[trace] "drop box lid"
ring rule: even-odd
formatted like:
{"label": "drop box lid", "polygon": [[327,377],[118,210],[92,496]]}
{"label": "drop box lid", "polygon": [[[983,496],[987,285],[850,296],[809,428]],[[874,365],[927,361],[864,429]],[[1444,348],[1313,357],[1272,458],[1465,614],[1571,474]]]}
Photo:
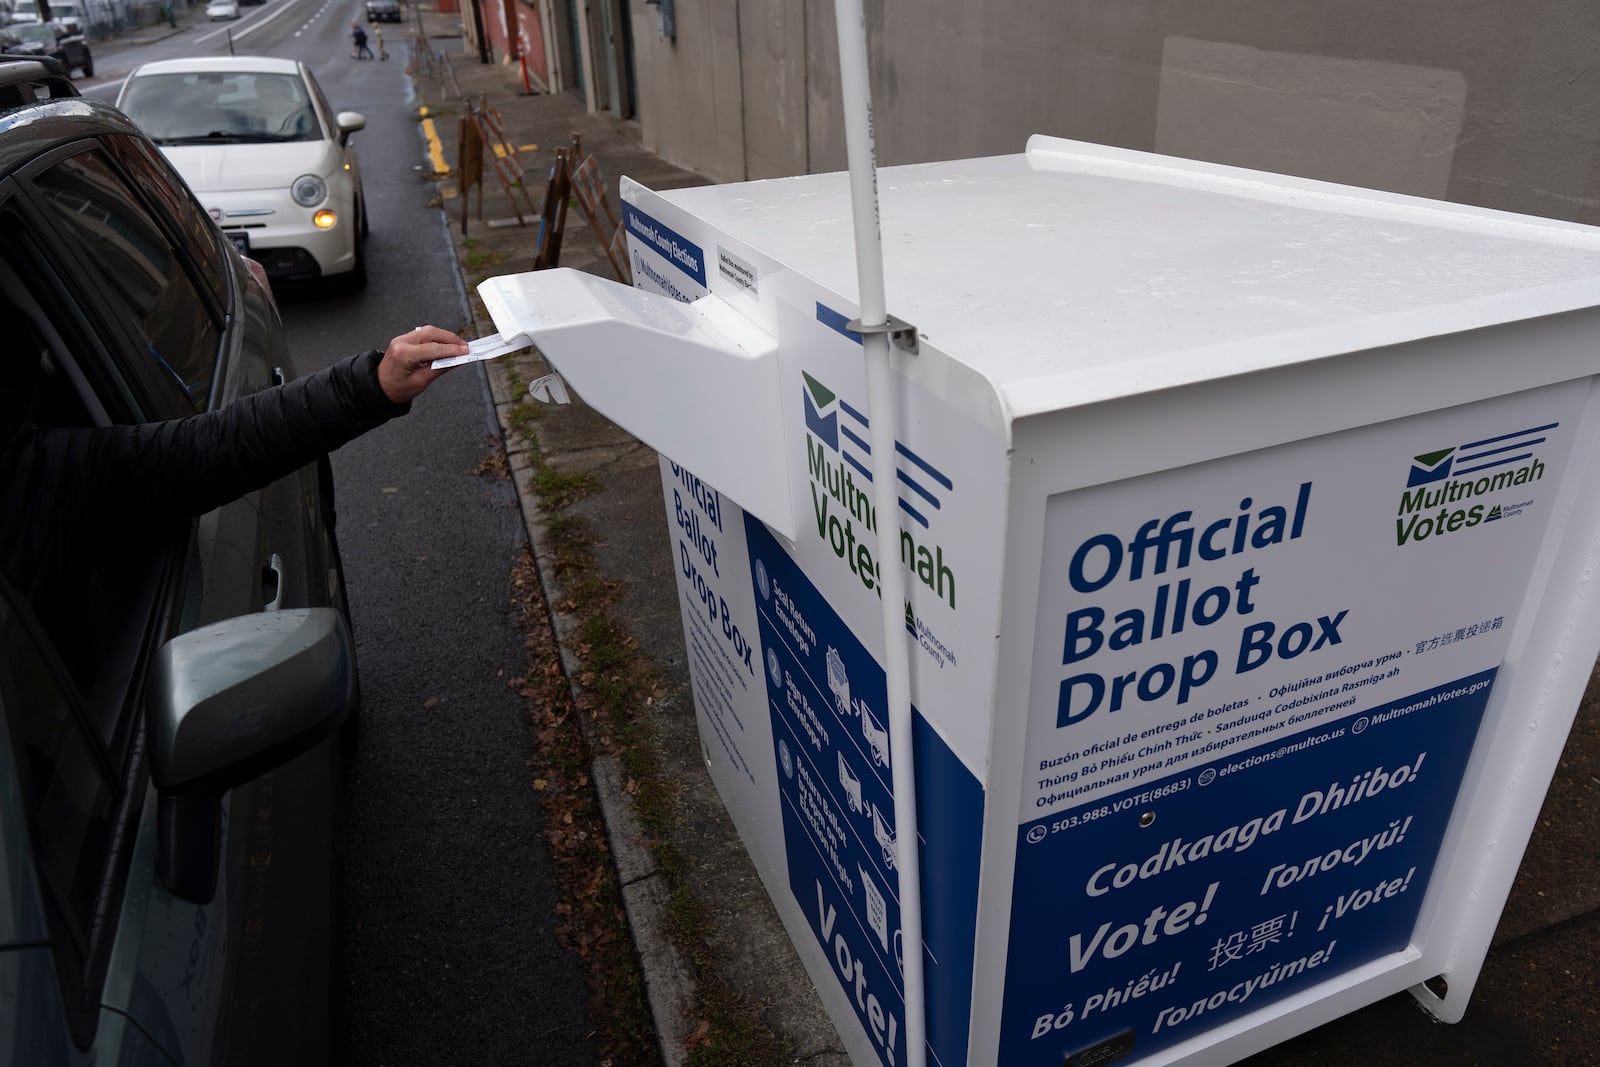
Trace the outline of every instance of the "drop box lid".
{"label": "drop box lid", "polygon": [[[914,325],[927,345],[988,379],[1009,419],[1600,304],[1600,228],[1035,135],[1022,154],[882,168],[879,173],[888,311]],[[851,301],[858,298],[848,177],[843,172],[677,190],[657,195],[726,234]]]}

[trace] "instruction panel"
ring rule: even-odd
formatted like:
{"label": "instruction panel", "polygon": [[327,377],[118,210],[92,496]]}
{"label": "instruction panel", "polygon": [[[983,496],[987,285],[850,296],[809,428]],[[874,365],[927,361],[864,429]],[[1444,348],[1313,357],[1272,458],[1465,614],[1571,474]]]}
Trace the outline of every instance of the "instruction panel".
{"label": "instruction panel", "polygon": [[1568,463],[1587,387],[1580,381],[1053,497],[1047,509],[999,1060],[1017,1066],[1141,1058],[1407,945]]}

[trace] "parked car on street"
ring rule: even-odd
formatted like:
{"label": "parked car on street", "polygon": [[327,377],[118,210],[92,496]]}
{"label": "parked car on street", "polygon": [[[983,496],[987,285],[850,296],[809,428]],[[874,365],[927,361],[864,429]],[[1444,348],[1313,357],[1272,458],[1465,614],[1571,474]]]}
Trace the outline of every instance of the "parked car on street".
{"label": "parked car on street", "polygon": [[[354,704],[355,672],[324,461],[194,520],[130,513],[113,529],[83,523],[76,505],[28,510],[37,530],[12,509],[0,515],[0,547],[26,529],[63,556],[47,577],[0,568],[0,952],[0,1063],[33,1067],[328,1063],[331,1057],[342,788],[338,725]],[[53,60],[0,59],[0,320],[6,324],[0,446],[25,427],[79,428],[148,423],[215,410],[292,372],[269,290],[219,232],[169,163],[134,124],[105,103],[82,97]]]}
{"label": "parked car on street", "polygon": [[94,64],[90,45],[85,35],[73,28],[56,22],[18,25],[12,31],[25,42],[37,44],[39,54],[47,55],[57,60],[69,71],[80,70],[84,77],[92,77],[94,73]]}
{"label": "parked car on street", "polygon": [[402,18],[399,0],[365,0],[365,6],[367,21],[373,23],[382,21],[395,22],[400,22]]}
{"label": "parked car on street", "polygon": [[[82,3],[78,0],[49,0],[49,20],[70,26],[76,31],[81,32],[87,29],[88,23]],[[41,15],[38,0],[16,0],[12,15],[12,24],[28,24],[46,21]]]}
{"label": "parked car on street", "polygon": [[240,15],[239,4],[234,0],[211,0],[206,9],[207,18],[214,21],[237,19]]}
{"label": "parked car on street", "polygon": [[158,61],[136,68],[125,81],[116,104],[152,137],[239,250],[262,263],[273,281],[312,281],[339,276],[354,288],[366,285],[363,239],[369,226],[358,158],[349,138],[367,122],[359,112],[333,112],[308,67],[298,61],[266,57],[220,57]]}
{"label": "parked car on street", "polygon": [[16,30],[22,27],[15,28],[0,26],[0,55],[12,56],[43,57],[46,53],[43,44],[35,41],[25,41]]}

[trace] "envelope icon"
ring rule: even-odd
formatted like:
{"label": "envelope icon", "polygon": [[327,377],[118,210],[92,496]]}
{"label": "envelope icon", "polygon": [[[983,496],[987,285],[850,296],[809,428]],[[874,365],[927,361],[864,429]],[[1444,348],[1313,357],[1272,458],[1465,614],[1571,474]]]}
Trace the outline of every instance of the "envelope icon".
{"label": "envelope icon", "polygon": [[1407,483],[1407,488],[1448,479],[1450,475],[1453,457],[1456,450],[1454,447],[1415,456],[1412,463]]}

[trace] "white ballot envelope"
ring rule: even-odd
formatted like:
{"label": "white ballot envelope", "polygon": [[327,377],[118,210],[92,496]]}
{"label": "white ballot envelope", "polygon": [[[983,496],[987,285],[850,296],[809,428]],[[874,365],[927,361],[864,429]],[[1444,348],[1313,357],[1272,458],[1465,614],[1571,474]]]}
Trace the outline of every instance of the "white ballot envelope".
{"label": "white ballot envelope", "polygon": [[533,340],[525,333],[516,333],[509,336],[495,333],[468,342],[469,351],[461,356],[449,357],[433,361],[430,366],[436,369],[443,369],[475,362],[497,358],[532,346]]}

